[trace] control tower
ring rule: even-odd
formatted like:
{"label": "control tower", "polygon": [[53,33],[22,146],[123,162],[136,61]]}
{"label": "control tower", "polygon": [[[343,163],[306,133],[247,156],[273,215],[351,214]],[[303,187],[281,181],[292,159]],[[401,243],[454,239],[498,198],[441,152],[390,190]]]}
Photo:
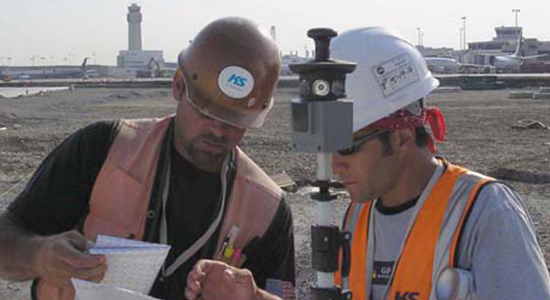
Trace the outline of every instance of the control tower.
{"label": "control tower", "polygon": [[141,24],[142,18],[141,7],[135,3],[132,3],[128,8],[127,18],[128,24],[128,50],[119,50],[119,54],[117,56],[117,68],[111,68],[109,76],[118,77],[147,77],[163,75],[164,64],[163,51],[161,50],[143,50],[142,46],[141,29]]}
{"label": "control tower", "polygon": [[129,13],[128,11],[127,17],[129,33],[128,36],[128,50],[135,50],[142,51],[141,28],[142,15],[140,11],[141,7],[134,3],[128,7]]}

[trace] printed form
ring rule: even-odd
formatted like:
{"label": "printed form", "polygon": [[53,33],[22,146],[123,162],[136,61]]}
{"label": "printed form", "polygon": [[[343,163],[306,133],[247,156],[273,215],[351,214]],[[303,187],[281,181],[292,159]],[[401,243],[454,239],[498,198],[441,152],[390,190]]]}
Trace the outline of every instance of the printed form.
{"label": "printed form", "polygon": [[106,256],[108,268],[104,278],[100,284],[74,279],[73,282],[78,300],[121,299],[126,300],[137,299],[156,299],[145,295],[148,294],[170,250],[170,246],[126,239],[108,236],[99,235],[94,247],[88,250],[90,254],[102,254]]}

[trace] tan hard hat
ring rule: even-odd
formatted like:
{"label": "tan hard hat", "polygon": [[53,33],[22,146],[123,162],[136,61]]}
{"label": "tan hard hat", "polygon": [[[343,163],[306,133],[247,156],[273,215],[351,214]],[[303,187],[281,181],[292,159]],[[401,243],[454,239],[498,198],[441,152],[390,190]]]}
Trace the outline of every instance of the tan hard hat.
{"label": "tan hard hat", "polygon": [[273,104],[272,96],[278,79],[280,66],[279,52],[274,42],[270,37],[259,30],[258,26],[246,19],[237,17],[229,17],[214,21],[204,28],[196,37],[188,48],[181,52],[178,58],[178,63],[186,84],[188,100],[203,113],[226,123],[243,128],[258,128],[262,126],[266,116]]}

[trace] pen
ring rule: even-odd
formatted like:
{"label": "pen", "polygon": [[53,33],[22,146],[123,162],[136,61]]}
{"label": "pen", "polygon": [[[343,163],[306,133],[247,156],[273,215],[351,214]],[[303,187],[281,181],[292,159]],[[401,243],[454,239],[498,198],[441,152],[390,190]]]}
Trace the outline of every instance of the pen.
{"label": "pen", "polygon": [[235,251],[233,247],[229,244],[225,249],[225,250],[223,254],[224,257],[229,260],[231,259]]}
{"label": "pen", "polygon": [[242,254],[242,249],[238,248],[236,248],[232,257],[230,265],[237,267],[241,266],[240,265],[241,258]]}
{"label": "pen", "polygon": [[222,258],[226,248],[228,244],[229,238],[230,237],[226,237],[223,242],[222,245],[221,249],[218,255],[218,259],[221,259]]}
{"label": "pen", "polygon": [[225,238],[219,253],[219,259],[225,262],[229,262],[234,252],[233,244],[239,231],[239,229],[237,226],[233,225],[230,230],[228,234]]}

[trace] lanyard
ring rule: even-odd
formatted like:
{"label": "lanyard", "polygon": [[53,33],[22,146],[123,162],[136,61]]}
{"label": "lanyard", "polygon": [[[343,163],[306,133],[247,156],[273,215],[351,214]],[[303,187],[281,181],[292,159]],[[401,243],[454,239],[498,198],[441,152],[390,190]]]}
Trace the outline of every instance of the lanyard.
{"label": "lanyard", "polygon": [[[388,283],[380,300],[388,299],[388,294],[394,278],[394,276],[406,243],[411,232],[419,212],[444,170],[444,166],[439,164],[436,169],[414,208],[413,214],[408,226],[405,237],[401,243],[398,258],[394,264]],[[380,199],[376,199],[372,205],[369,218],[368,236],[366,258],[366,274],[365,278],[366,296],[372,299],[371,291],[374,259],[375,232],[374,228],[375,224],[374,219],[375,215],[374,214],[376,203]]]}
{"label": "lanyard", "polygon": [[[187,249],[176,258],[172,264],[167,267],[165,263],[162,268],[162,276],[167,277],[171,275],[183,264],[205,245],[212,236],[220,223],[223,215],[226,199],[226,177],[228,168],[223,167],[221,180],[222,188],[221,201],[220,209],[215,219],[204,234]],[[170,183],[170,155],[167,155],[166,162],[164,165],[164,174],[165,181],[163,186],[162,201],[162,213],[160,231],[160,244],[168,244],[168,233],[166,213],[166,208],[168,199]],[[227,166],[227,160],[231,159],[229,154],[222,166]]]}

